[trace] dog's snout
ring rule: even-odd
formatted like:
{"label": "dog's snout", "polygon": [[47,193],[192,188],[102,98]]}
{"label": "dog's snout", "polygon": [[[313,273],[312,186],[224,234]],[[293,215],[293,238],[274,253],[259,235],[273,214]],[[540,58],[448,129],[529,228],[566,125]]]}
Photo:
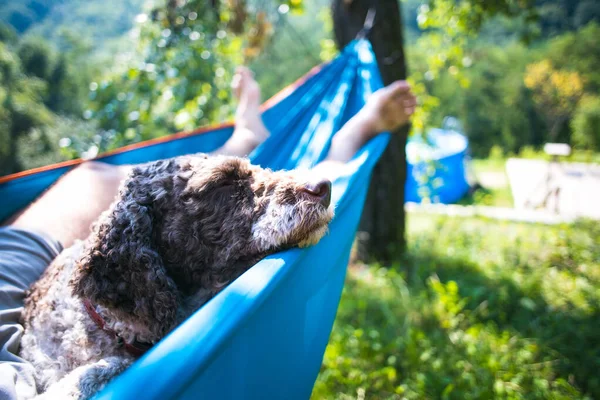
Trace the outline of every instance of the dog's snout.
{"label": "dog's snout", "polygon": [[326,179],[323,179],[318,181],[305,184],[303,188],[304,192],[319,199],[320,203],[327,208],[331,202],[331,189],[332,185],[330,181]]}

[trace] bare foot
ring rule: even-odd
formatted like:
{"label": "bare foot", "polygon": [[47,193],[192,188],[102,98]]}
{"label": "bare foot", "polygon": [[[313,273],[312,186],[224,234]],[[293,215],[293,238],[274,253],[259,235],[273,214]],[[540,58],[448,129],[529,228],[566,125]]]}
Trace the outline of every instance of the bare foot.
{"label": "bare foot", "polygon": [[348,162],[365,143],[382,132],[393,131],[406,124],[415,110],[417,102],[406,81],[397,81],[372,94],[362,109],[342,127],[338,133],[333,137],[331,146],[324,162],[318,165],[324,175],[330,179],[334,179],[339,175],[340,163]]}
{"label": "bare foot", "polygon": [[377,91],[370,97],[365,105],[357,115],[370,129],[374,133],[379,133],[387,131],[393,131],[407,123],[414,112],[417,102],[416,98],[411,91],[409,84],[405,81],[397,81]]}
{"label": "bare foot", "polygon": [[261,118],[260,105],[260,88],[254,77],[252,72],[246,67],[238,67],[232,81],[232,88],[234,96],[238,99],[239,103],[235,116],[235,128],[234,135],[252,142],[257,146],[269,137],[269,132],[265,126]]}

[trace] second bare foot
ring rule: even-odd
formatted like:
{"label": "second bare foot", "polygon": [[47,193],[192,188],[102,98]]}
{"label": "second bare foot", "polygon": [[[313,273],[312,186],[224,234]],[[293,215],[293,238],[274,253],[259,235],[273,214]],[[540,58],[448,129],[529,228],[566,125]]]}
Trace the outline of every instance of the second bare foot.
{"label": "second bare foot", "polygon": [[261,95],[259,86],[254,77],[252,72],[246,67],[238,67],[232,83],[232,88],[234,95],[239,101],[235,116],[235,130],[234,134],[239,136],[243,135],[244,139],[253,141],[255,145],[262,143],[265,139],[269,137],[269,132],[262,121],[260,109]]}

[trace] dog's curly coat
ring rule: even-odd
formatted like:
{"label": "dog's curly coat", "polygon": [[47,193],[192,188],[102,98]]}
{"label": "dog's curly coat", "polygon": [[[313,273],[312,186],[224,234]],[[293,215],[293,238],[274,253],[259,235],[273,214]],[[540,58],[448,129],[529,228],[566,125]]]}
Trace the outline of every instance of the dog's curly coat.
{"label": "dog's curly coat", "polygon": [[23,318],[25,329],[20,354],[36,368],[38,391],[49,398],[89,398],[134,361],[134,357],[117,345],[117,340],[98,327],[83,306],[83,299],[89,300],[110,328],[128,343],[136,341],[156,343],[226,285],[266,255],[288,247],[309,245],[317,242],[325,233],[333,214],[329,207],[329,191],[320,193],[298,172],[274,172],[251,165],[245,158],[198,155],[159,161],[134,168],[122,186],[115,202],[101,217],[89,238],[64,251],[49,267],[27,296]]}

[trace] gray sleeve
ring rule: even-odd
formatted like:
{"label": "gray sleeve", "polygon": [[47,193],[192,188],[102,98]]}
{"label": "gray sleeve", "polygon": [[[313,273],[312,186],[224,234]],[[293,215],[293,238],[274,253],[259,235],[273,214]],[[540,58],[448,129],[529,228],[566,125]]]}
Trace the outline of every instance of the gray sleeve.
{"label": "gray sleeve", "polygon": [[22,310],[25,293],[31,284],[38,279],[48,265],[62,251],[62,246],[57,242],[42,234],[9,227],[0,228],[0,400],[29,398],[35,396],[36,390],[32,365],[17,356],[20,339],[23,332],[23,328],[19,321]]}

